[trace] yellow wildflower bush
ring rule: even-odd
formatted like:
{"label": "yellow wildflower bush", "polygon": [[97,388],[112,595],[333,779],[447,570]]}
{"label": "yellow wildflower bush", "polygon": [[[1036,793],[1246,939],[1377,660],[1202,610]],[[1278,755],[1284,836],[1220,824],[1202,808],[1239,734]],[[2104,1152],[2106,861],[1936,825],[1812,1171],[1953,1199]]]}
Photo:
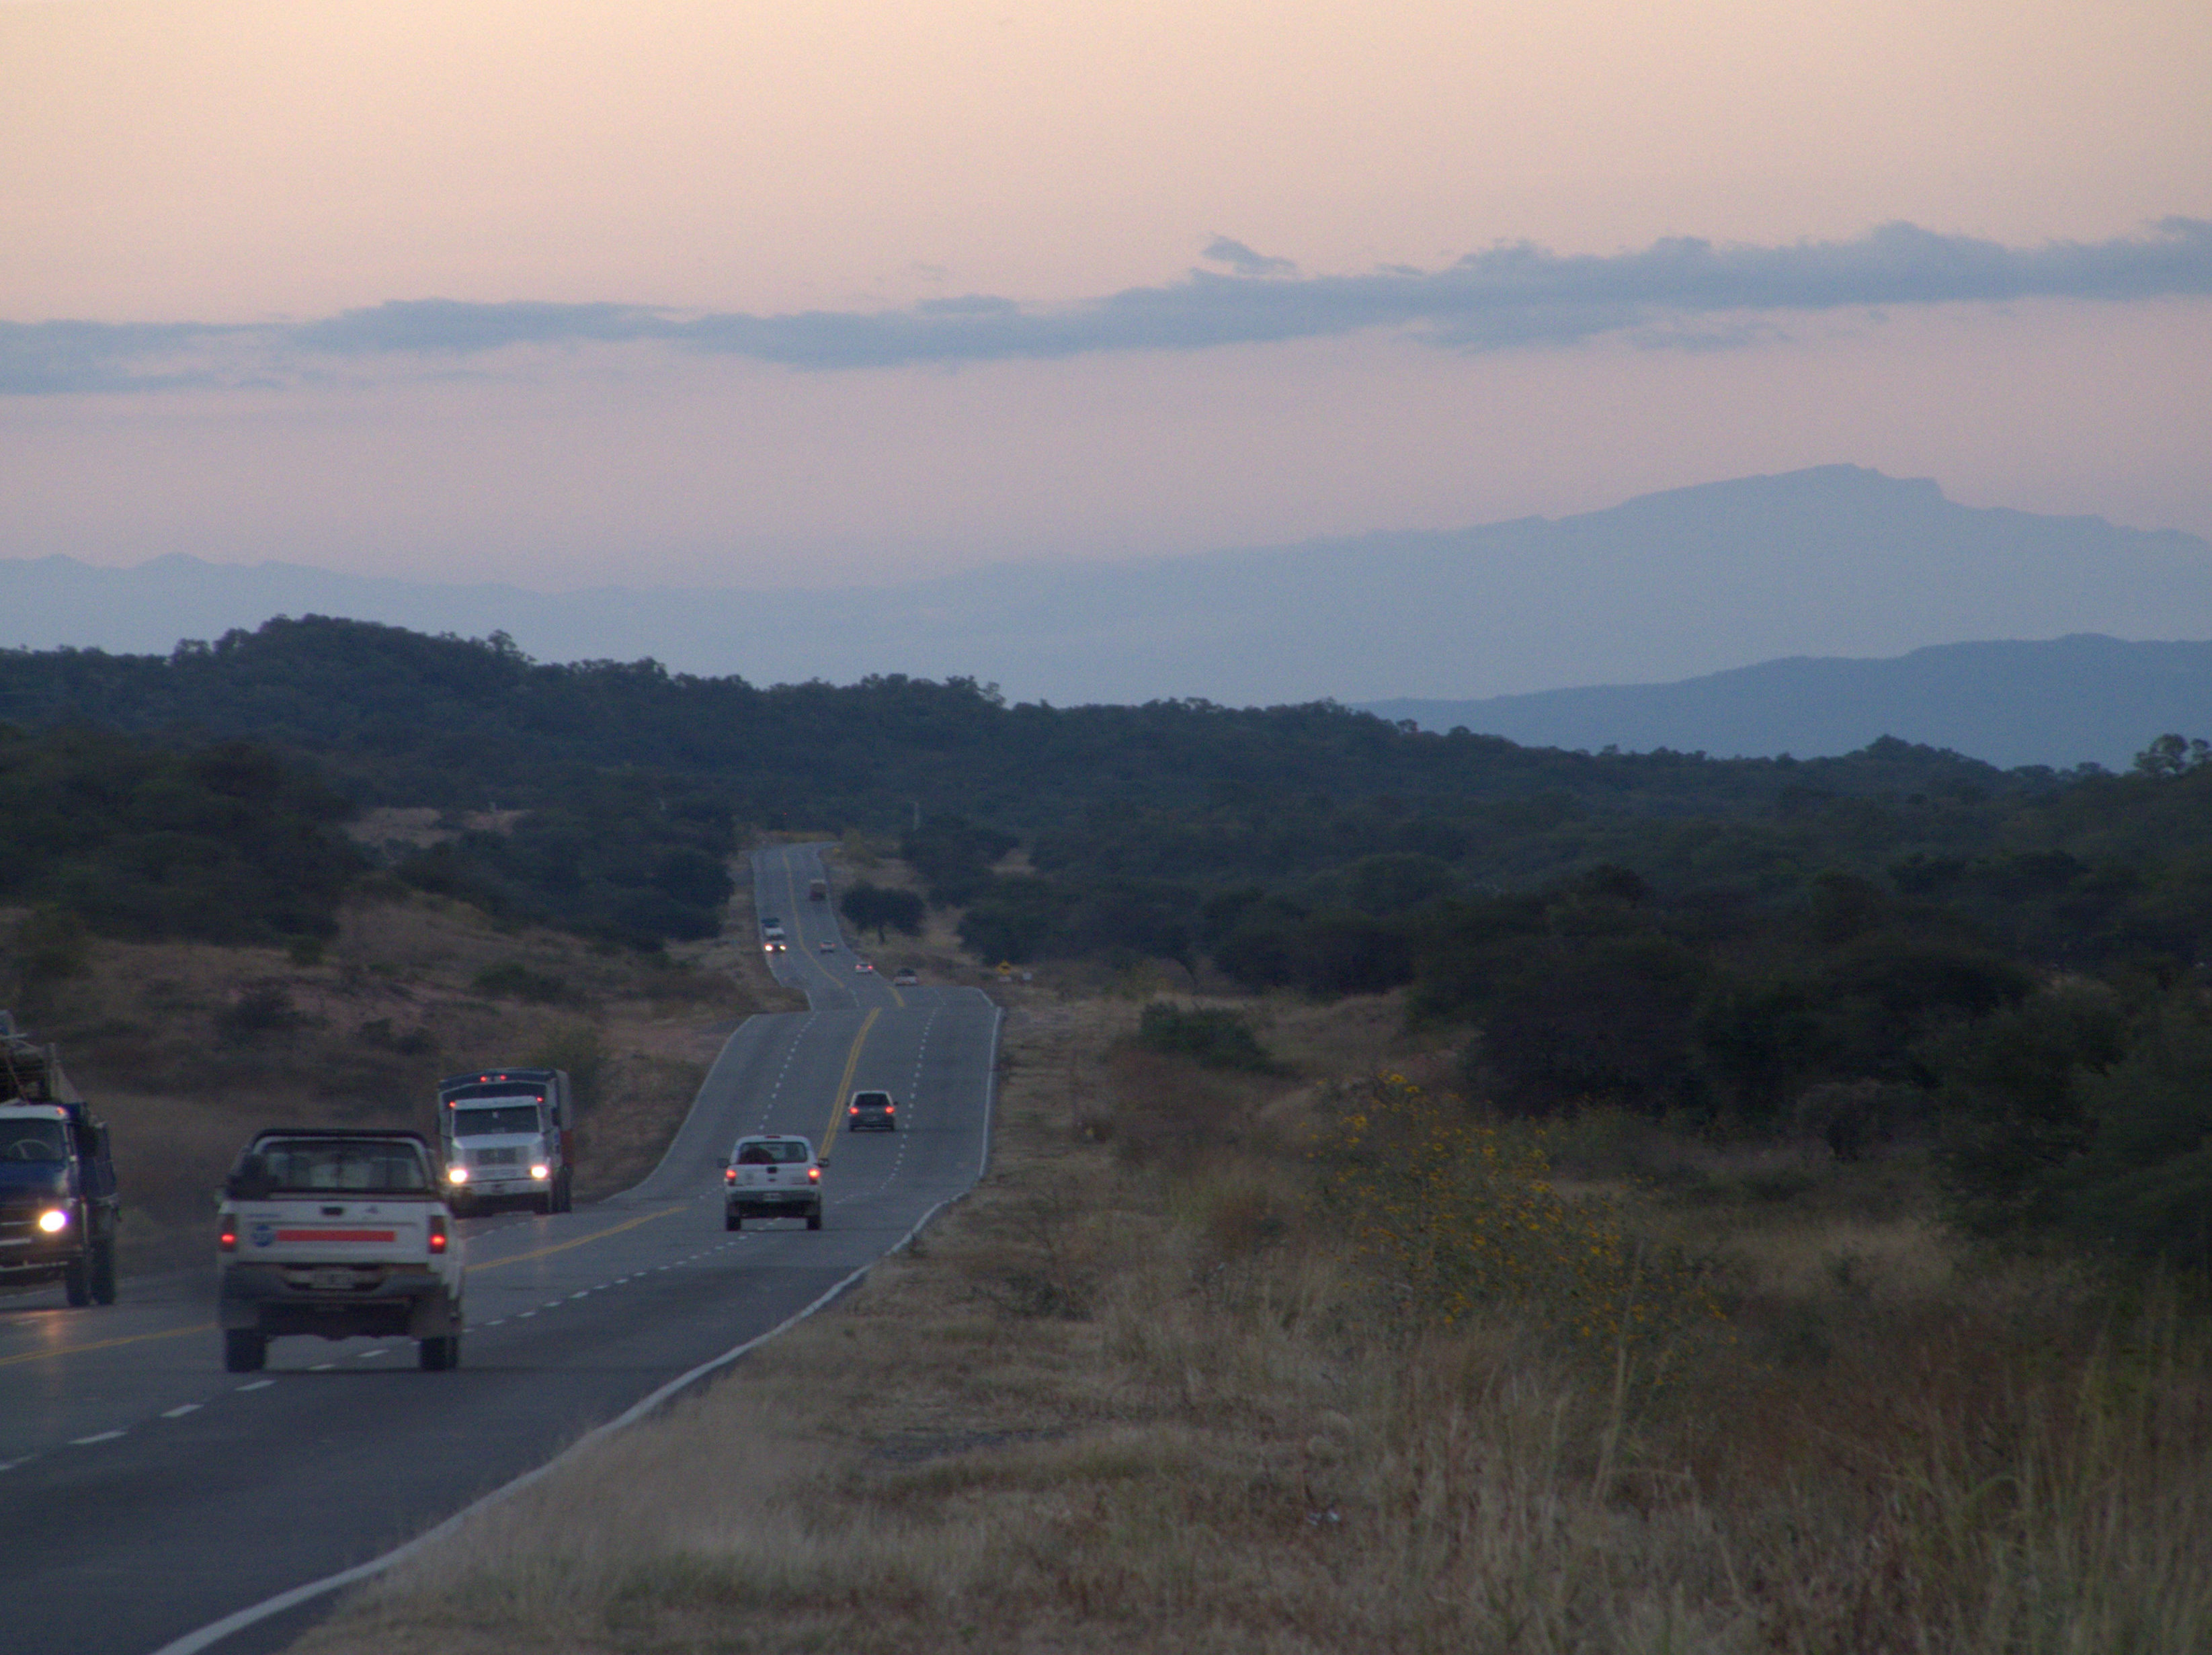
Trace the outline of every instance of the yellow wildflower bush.
{"label": "yellow wildflower bush", "polygon": [[1481,1312],[1529,1315],[1576,1342],[1616,1355],[1652,1378],[1692,1331],[1715,1326],[1723,1312],[1698,1270],[1675,1250],[1651,1246],[1634,1234],[1618,1201],[1597,1196],[1564,1196],[1554,1186],[1541,1132],[1484,1123],[1457,1096],[1431,1094],[1397,1074],[1382,1074],[1342,1098],[1313,1154],[1321,1168],[1320,1201],[1389,1293],[1403,1326],[1413,1331],[1447,1328]]}

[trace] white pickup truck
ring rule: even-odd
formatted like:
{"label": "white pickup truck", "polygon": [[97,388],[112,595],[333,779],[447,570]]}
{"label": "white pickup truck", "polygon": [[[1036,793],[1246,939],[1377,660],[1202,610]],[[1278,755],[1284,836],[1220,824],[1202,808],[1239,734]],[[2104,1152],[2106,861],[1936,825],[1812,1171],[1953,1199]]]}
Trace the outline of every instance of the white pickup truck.
{"label": "white pickup truck", "polygon": [[410,1337],[417,1341],[420,1367],[435,1372],[459,1366],[465,1276],[461,1243],[442,1193],[429,1146],[420,1134],[404,1131],[280,1129],[262,1131],[247,1145],[227,1180],[219,1211],[219,1316],[228,1371],[250,1373],[264,1366],[268,1339],[287,1336]]}
{"label": "white pickup truck", "polygon": [[741,1137],[733,1147],[725,1171],[726,1229],[740,1230],[746,1217],[803,1216],[810,1231],[823,1228],[822,1170],[809,1139],[799,1135],[756,1135]]}

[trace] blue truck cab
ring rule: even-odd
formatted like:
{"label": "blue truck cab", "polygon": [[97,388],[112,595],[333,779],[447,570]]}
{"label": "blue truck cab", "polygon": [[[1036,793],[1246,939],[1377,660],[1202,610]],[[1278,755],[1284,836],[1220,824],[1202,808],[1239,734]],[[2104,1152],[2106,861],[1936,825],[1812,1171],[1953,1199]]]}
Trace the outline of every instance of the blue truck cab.
{"label": "blue truck cab", "polygon": [[120,1207],[106,1128],[71,1088],[52,1048],[38,1046],[16,1033],[9,1015],[0,1011],[0,1285],[60,1279],[70,1305],[113,1304],[117,1293],[116,1243]]}

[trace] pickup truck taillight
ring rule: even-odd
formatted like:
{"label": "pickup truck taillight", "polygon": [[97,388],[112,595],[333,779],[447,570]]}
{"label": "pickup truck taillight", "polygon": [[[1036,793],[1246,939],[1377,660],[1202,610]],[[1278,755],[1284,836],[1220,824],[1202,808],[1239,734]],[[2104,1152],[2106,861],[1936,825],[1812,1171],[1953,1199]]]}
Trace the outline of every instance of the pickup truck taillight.
{"label": "pickup truck taillight", "polygon": [[237,1246],[237,1227],[234,1220],[226,1216],[221,1222],[218,1239],[218,1251],[224,1252],[234,1252]]}
{"label": "pickup truck taillight", "polygon": [[428,1222],[428,1245],[429,1252],[434,1255],[443,1254],[448,1250],[449,1241],[447,1222],[443,1215],[431,1215]]}
{"label": "pickup truck taillight", "polygon": [[808,1176],[810,1182],[819,1182],[821,1176],[821,1169],[817,1167],[811,1167],[808,1171]]}
{"label": "pickup truck taillight", "polygon": [[737,1181],[737,1173],[734,1167],[726,1167],[725,1171],[725,1181],[726,1185],[734,1185]]}

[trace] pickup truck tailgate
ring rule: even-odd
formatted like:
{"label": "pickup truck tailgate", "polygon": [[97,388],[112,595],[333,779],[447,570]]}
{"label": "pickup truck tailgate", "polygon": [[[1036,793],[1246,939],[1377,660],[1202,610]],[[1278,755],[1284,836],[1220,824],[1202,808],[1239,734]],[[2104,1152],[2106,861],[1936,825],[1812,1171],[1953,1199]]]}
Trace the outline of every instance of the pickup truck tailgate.
{"label": "pickup truck tailgate", "polygon": [[348,1203],[307,1200],[242,1203],[236,1213],[239,1256],[268,1263],[369,1261],[382,1263],[428,1257],[425,1203],[398,1202]]}

